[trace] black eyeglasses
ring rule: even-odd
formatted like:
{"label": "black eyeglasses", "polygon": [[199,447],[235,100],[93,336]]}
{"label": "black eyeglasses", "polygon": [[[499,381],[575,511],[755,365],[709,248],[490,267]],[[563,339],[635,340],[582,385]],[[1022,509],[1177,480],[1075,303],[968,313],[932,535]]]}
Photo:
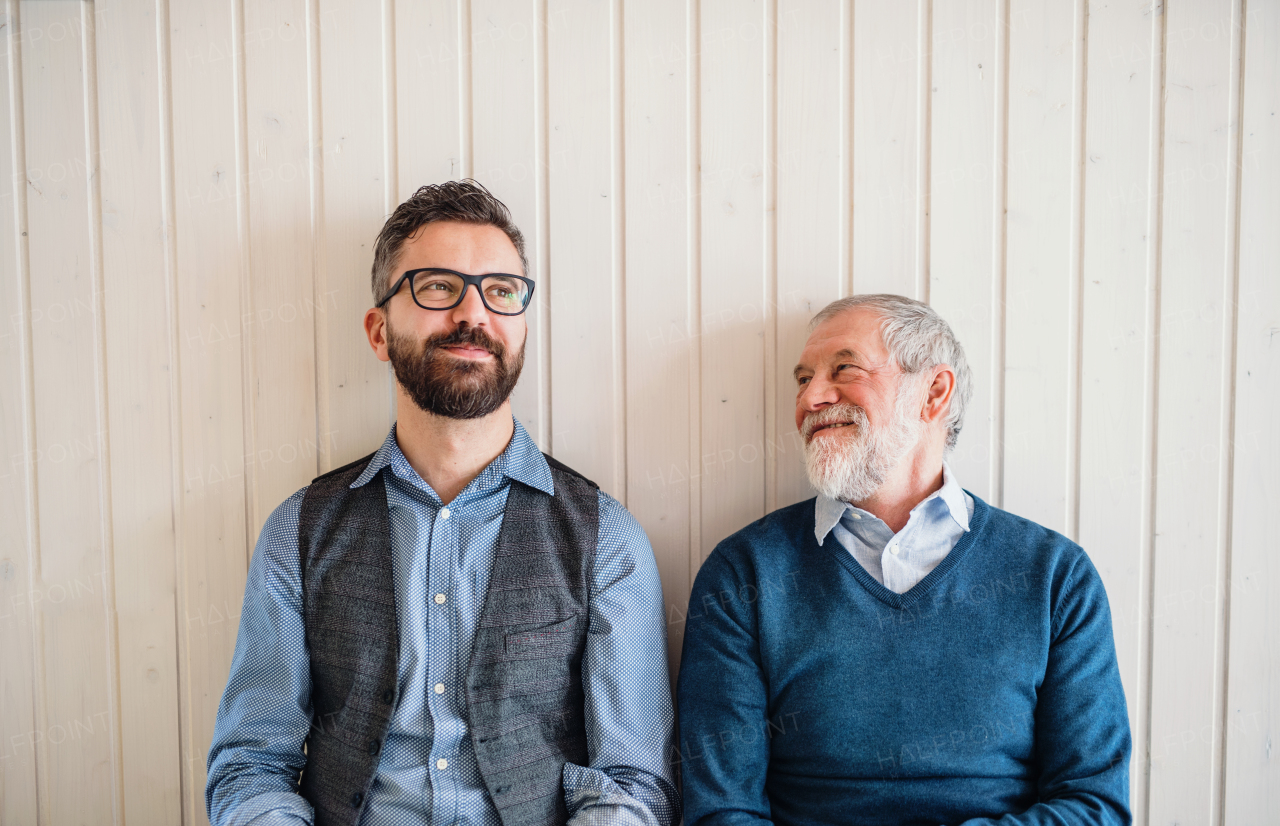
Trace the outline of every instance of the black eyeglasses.
{"label": "black eyeglasses", "polygon": [[530,303],[535,283],[525,276],[502,273],[471,275],[441,268],[424,268],[406,271],[376,306],[381,308],[397,293],[407,278],[409,284],[410,294],[417,305],[427,310],[448,310],[456,307],[462,302],[468,285],[475,285],[485,307],[493,313],[511,316],[522,314]]}

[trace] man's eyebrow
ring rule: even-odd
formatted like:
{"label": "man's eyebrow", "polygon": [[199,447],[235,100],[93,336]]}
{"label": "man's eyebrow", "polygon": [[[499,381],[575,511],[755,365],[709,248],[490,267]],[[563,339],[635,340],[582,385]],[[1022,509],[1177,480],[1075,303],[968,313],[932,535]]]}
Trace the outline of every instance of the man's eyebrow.
{"label": "man's eyebrow", "polygon": [[793,371],[793,377],[797,382],[801,376],[801,373],[809,369],[803,365],[797,364]]}

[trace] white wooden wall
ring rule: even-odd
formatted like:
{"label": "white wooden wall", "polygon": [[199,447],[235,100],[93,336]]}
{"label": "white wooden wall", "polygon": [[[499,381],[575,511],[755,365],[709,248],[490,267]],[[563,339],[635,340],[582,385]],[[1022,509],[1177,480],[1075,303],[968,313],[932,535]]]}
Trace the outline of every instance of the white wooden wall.
{"label": "white wooden wall", "polygon": [[599,481],[633,511],[652,538],[670,605],[673,663],[691,577],[718,540],[770,510],[808,496],[793,421],[792,368],[813,311],[848,292],[893,291],[929,300],[955,326],[973,365],[978,388],[952,465],[973,493],[1081,540],[1107,582],[1135,742],[1133,798],[1138,824],[1280,824],[1280,481],[1280,114],[1280,3],[1275,0],[665,0],[7,0],[2,11],[0,241],[0,824],[202,824],[206,747],[232,654],[248,556],[269,511],[315,475],[376,448],[392,420],[390,377],[361,334],[373,238],[390,210],[420,184],[474,175],[514,209],[540,283],[516,411],[543,448]]}

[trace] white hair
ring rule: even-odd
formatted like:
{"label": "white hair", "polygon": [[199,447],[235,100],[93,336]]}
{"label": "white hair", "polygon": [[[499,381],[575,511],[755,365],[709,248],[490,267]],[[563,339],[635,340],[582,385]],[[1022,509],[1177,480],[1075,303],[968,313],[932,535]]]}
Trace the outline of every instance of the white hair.
{"label": "white hair", "polygon": [[915,374],[939,365],[948,365],[954,374],[956,384],[945,423],[947,433],[945,449],[949,451],[954,448],[963,424],[964,413],[972,394],[972,375],[962,348],[947,322],[927,304],[902,296],[891,294],[865,294],[839,299],[829,304],[816,314],[808,326],[810,332],[826,321],[848,310],[866,307],[881,316],[881,337],[891,358],[904,373]]}

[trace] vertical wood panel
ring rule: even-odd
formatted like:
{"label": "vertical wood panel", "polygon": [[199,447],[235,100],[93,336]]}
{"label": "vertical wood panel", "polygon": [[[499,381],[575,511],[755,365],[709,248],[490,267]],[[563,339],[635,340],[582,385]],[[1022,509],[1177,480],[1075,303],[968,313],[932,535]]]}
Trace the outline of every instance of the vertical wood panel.
{"label": "vertical wood panel", "polygon": [[[85,33],[78,2],[29,2],[22,7],[24,82],[42,93],[24,95],[28,177],[33,182],[27,204],[30,237],[31,303],[36,421],[36,482],[39,499],[40,565],[36,586],[47,599],[41,602],[45,703],[45,716],[35,724],[46,741],[50,790],[77,790],[49,795],[49,822],[95,820],[114,810],[116,752],[111,722],[115,714],[106,611],[109,572],[105,570],[101,473],[106,437],[97,407],[97,320],[99,296],[95,294],[89,175],[100,159],[89,156],[83,56]],[[74,721],[92,728],[92,734],[54,744],[56,728],[70,733]],[[80,598],[52,598],[70,584]],[[75,508],[76,519],[65,518],[68,506]]]}
{"label": "vertical wood panel", "polygon": [[[541,163],[535,142],[537,89],[536,44],[543,28],[560,24],[563,13],[545,23],[536,16],[536,5],[525,0],[477,0],[472,6],[471,57],[474,177],[506,204],[524,236],[531,277],[535,279],[535,307],[524,316],[528,325],[524,370],[512,400],[513,412],[533,437],[539,439],[547,424],[544,417],[542,339],[546,335],[544,320],[550,308],[551,282],[537,267],[541,250],[538,235],[538,174]],[[544,175],[568,167],[564,149],[552,157]]]}
{"label": "vertical wood panel", "polygon": [[1225,361],[1223,324],[1231,324],[1232,313],[1223,301],[1228,238],[1226,216],[1231,209],[1228,142],[1234,126],[1230,121],[1232,2],[1207,0],[1195,5],[1172,5],[1167,10],[1166,94],[1160,330],[1154,591],[1155,604],[1194,594],[1157,621],[1153,653],[1150,813],[1151,822],[1213,822],[1217,813],[1217,782],[1222,618],[1225,550],[1221,541],[1220,470],[1227,446],[1220,442]]}
{"label": "vertical wood panel", "polygon": [[236,63],[241,57],[231,4],[213,5],[174,2],[169,4],[173,135],[175,280],[183,421],[180,459],[182,494],[179,546],[180,602],[186,605],[177,627],[183,639],[185,691],[179,702],[183,712],[184,823],[204,823],[205,766],[217,708],[226,682],[235,642],[247,563],[246,473],[251,470],[243,427],[242,367],[251,332],[241,306],[243,267],[240,233],[241,186],[246,173],[238,167],[236,144],[239,122],[236,92]]}
{"label": "vertical wood panel", "polygon": [[999,293],[999,262],[993,252],[993,240],[1000,229],[995,219],[997,192],[1003,158],[997,155],[997,132],[1003,128],[1003,113],[997,105],[998,49],[1003,23],[997,17],[997,0],[937,0],[933,10],[933,81],[930,206],[930,303],[948,321],[961,343],[973,372],[974,390],[958,443],[948,460],[962,486],[999,507],[1000,491],[992,487],[992,466],[999,449],[993,438],[993,423],[997,420],[992,398],[998,398],[998,377],[992,366],[998,344],[993,329],[1002,323],[1002,307],[993,302],[993,293]]}
{"label": "vertical wood panel", "polygon": [[363,313],[374,303],[369,278],[375,239],[384,222],[386,147],[382,97],[369,92],[382,84],[383,20],[360,5],[327,0],[319,4],[319,19],[312,24],[311,37],[319,39],[322,130],[320,165],[323,203],[317,272],[323,274],[310,300],[304,299],[302,316],[310,315],[316,327],[317,344],[327,356],[327,374],[320,377],[327,385],[328,409],[306,450],[314,451],[322,469],[341,466],[375,450],[385,437],[390,421],[387,367],[372,355],[363,328]]}
{"label": "vertical wood panel", "polygon": [[1276,103],[1280,98],[1280,17],[1271,9],[1248,6],[1244,23],[1244,93],[1240,131],[1239,170],[1231,170],[1240,176],[1239,274],[1234,453],[1234,506],[1231,516],[1231,565],[1226,582],[1230,611],[1230,635],[1223,824],[1280,822],[1280,762],[1275,757],[1280,706],[1280,569],[1276,557],[1276,537],[1280,535],[1280,492],[1275,475],[1275,457],[1280,456],[1280,439],[1274,426],[1274,412],[1280,404],[1280,279],[1275,275],[1280,257],[1280,138],[1280,120]]}
{"label": "vertical wood panel", "polygon": [[851,148],[840,144],[844,56],[841,51],[843,30],[848,24],[848,9],[838,0],[816,3],[781,0],[778,5],[778,136],[776,157],[770,160],[777,174],[777,293],[766,297],[766,307],[777,320],[777,352],[774,378],[776,413],[775,425],[760,447],[758,462],[771,458],[776,462],[777,491],[775,507],[787,505],[814,495],[804,473],[802,444],[794,422],[796,387],[792,372],[807,338],[807,324],[812,315],[840,295],[843,289],[841,207],[848,183],[840,178],[841,156]]}
{"label": "vertical wood panel", "polygon": [[459,2],[423,3],[413,0],[398,0],[395,5],[395,63],[399,192],[397,202],[406,198],[421,185],[463,178],[459,115],[459,77],[463,61],[470,57],[460,51],[458,39]]}
{"label": "vertical wood panel", "polygon": [[1076,114],[1073,100],[1075,4],[1014,0],[1010,6],[1007,268],[1004,452],[1005,508],[1066,534],[1067,487],[1074,454],[1070,442],[1068,402],[1074,399],[1071,348],[1075,342],[1072,308],[1075,296],[1072,184],[1078,167],[1073,138]]}
{"label": "vertical wood panel", "polygon": [[655,552],[667,606],[669,650],[672,654],[672,678],[676,674],[689,586],[690,487],[697,487],[689,464],[690,366],[693,327],[686,298],[689,280],[689,204],[693,194],[686,189],[685,171],[690,159],[685,137],[689,125],[687,91],[694,56],[687,53],[685,39],[686,9],[682,0],[665,0],[651,4],[626,3],[625,144],[634,149],[626,155],[626,271],[634,275],[626,283],[627,338],[628,508],[645,529]]}
{"label": "vertical wood panel", "polygon": [[123,807],[126,820],[144,823],[181,821],[175,578],[171,416],[169,405],[170,355],[167,323],[136,323],[140,319],[169,319],[160,174],[160,94],[155,9],[110,2],[96,4],[97,79],[101,166],[103,272],[113,537],[120,668],[121,730],[124,781]]}
{"label": "vertical wood panel", "polygon": [[302,0],[276,0],[270,3],[245,3],[244,55],[246,100],[248,214],[252,217],[249,241],[251,283],[250,326],[254,360],[248,391],[252,396],[254,457],[250,469],[253,477],[250,524],[254,537],[273,508],[316,476],[316,387],[314,332],[315,315],[306,309],[314,297],[310,188],[314,171],[310,139],[305,7]]}
{"label": "vertical wood panel", "polygon": [[767,217],[764,197],[766,109],[765,38],[769,33],[764,0],[703,0],[701,7],[701,139],[701,453],[696,470],[702,487],[700,562],[720,540],[763,515],[765,502],[764,461],[746,462],[764,437],[765,352],[764,310],[770,297],[766,294],[764,250]]}
{"label": "vertical wood panel", "polygon": [[0,759],[5,767],[0,773],[0,823],[37,823],[41,800],[47,801],[47,764],[40,765],[34,735],[41,727],[43,695],[39,688],[43,667],[34,643],[40,639],[40,616],[33,606],[38,552],[38,535],[34,519],[33,460],[32,380],[30,365],[31,323],[27,245],[25,152],[23,126],[20,20],[17,0],[10,0],[3,12],[4,60],[0,64],[0,132],[7,150],[0,159],[3,195],[0,199],[0,259],[3,275],[0,284],[0,383],[7,391],[0,394],[0,523],[7,527],[0,535],[0,658],[6,665],[0,672]]}
{"label": "vertical wood panel", "polygon": [[615,402],[615,384],[624,380],[615,363],[615,326],[612,309],[622,300],[620,274],[615,271],[613,256],[613,200],[623,194],[613,190],[613,163],[622,161],[612,155],[612,24],[610,4],[599,2],[564,2],[548,5],[549,155],[557,164],[549,171],[551,297],[552,448],[556,457],[598,482],[604,490],[621,499],[625,497],[625,459],[616,449],[623,421]]}
{"label": "vertical wood panel", "polygon": [[1155,48],[1161,27],[1140,2],[1090,8],[1084,178],[1083,247],[1080,528],[1078,539],[1099,570],[1107,588],[1120,669],[1129,711],[1134,747],[1131,774],[1131,798],[1136,823],[1146,823],[1147,723],[1147,664],[1150,602],[1147,527],[1151,488],[1150,459],[1154,332],[1147,318],[1154,301],[1155,281],[1147,279],[1157,262],[1148,258],[1149,213],[1160,182],[1149,173],[1159,154],[1150,137],[1159,124],[1159,57]]}
{"label": "vertical wood panel", "polygon": [[876,0],[853,0],[853,117],[852,146],[843,148],[853,159],[853,290],[857,293],[892,293],[923,299],[916,291],[919,250],[918,221],[922,211],[916,180],[918,157],[918,99],[921,93],[919,32],[928,22],[920,18],[919,8],[908,2],[883,3]]}

